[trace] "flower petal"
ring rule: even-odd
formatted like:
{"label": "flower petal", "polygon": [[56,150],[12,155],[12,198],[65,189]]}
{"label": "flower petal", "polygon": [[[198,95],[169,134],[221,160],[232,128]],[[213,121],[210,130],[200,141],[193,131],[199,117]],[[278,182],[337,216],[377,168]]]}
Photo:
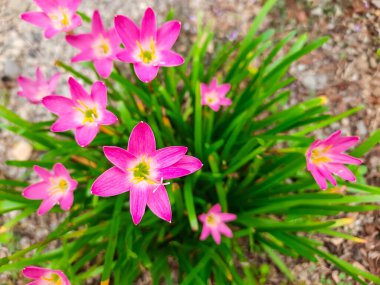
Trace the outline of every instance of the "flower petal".
{"label": "flower petal", "polygon": [[358,137],[343,137],[338,140],[337,141],[335,145],[331,148],[331,151],[337,152],[341,152],[346,150],[351,147],[355,145],[359,142],[360,138]]}
{"label": "flower petal", "polygon": [[72,63],[86,61],[92,61],[95,57],[92,49],[87,49],[79,53],[71,59],[71,61]]}
{"label": "flower petal", "polygon": [[134,66],[134,70],[137,76],[142,82],[147,83],[153,80],[157,75],[159,68],[159,66],[155,66],[147,65],[143,63],[135,63]]}
{"label": "flower petal", "polygon": [[42,28],[46,28],[49,27],[51,22],[50,19],[45,13],[41,12],[26,12],[20,15],[21,19],[34,25]]}
{"label": "flower petal", "polygon": [[220,105],[227,106],[231,105],[232,103],[231,99],[227,98],[221,98],[220,101]]}
{"label": "flower petal", "polygon": [[37,214],[39,215],[43,215],[49,211],[53,208],[56,203],[57,205],[57,201],[55,196],[51,196],[44,200],[43,200],[38,210],[37,209]]}
{"label": "flower petal", "polygon": [[224,97],[229,91],[231,87],[231,85],[229,84],[223,84],[219,86],[218,86],[216,90],[217,90],[219,97]]}
{"label": "flower petal", "polygon": [[66,211],[70,210],[73,204],[74,200],[74,193],[70,191],[63,197],[62,197],[60,201],[59,200],[59,204],[62,210]]}
{"label": "flower petal", "polygon": [[79,4],[80,6],[81,0],[67,0],[63,3],[65,3],[67,8],[72,12],[75,13],[78,8]]}
{"label": "flower petal", "polygon": [[48,26],[44,32],[44,34],[45,38],[49,39],[53,37],[61,31],[59,30],[58,30],[51,26],[49,26],[49,28]]}
{"label": "flower petal", "polygon": [[44,180],[49,180],[49,179],[52,175],[49,170],[48,170],[37,165],[35,165],[34,164],[33,169],[37,174],[40,177]]}
{"label": "flower petal", "polygon": [[99,126],[96,124],[87,124],[80,127],[78,127],[75,131],[75,138],[79,146],[84,147],[90,144],[94,139],[99,131]]}
{"label": "flower petal", "polygon": [[71,99],[62,96],[58,96],[52,95],[54,96],[47,96],[42,99],[42,104],[50,111],[55,114],[65,114],[73,111],[74,105]]}
{"label": "flower petal", "polygon": [[95,34],[102,34],[104,32],[104,28],[100,14],[98,10],[95,10],[93,14],[92,21],[92,32]]}
{"label": "flower petal", "polygon": [[35,266],[27,266],[22,270],[22,274],[26,277],[32,279],[37,279],[44,275],[45,274],[51,271],[51,270]]}
{"label": "flower petal", "polygon": [[91,34],[80,34],[76,35],[67,35],[66,37],[66,41],[71,45],[78,49],[83,50],[89,49],[91,45],[94,40],[94,36]]}
{"label": "flower petal", "polygon": [[55,91],[56,88],[58,84],[59,79],[61,75],[58,71],[57,73],[56,73],[50,78],[48,82],[50,89]]}
{"label": "flower petal", "polygon": [[355,176],[346,166],[338,164],[328,164],[328,168],[331,172],[345,180],[352,182],[356,182],[356,178]]}
{"label": "flower petal", "polygon": [[189,170],[181,168],[170,166],[172,167],[168,167],[160,169],[159,168],[157,175],[159,178],[163,178],[164,180],[168,180],[185,176],[186,176],[192,173]]}
{"label": "flower petal", "polygon": [[95,60],[94,63],[95,68],[99,75],[103,78],[108,78],[110,75],[112,71],[113,66],[113,62],[112,59],[108,58],[103,59]]}
{"label": "flower petal", "polygon": [[140,39],[140,33],[139,29],[135,23],[129,18],[125,16],[121,15],[117,15],[114,20],[115,26],[116,31],[120,38],[126,49],[126,50],[133,51],[137,47],[137,43]]}
{"label": "flower petal", "polygon": [[167,191],[163,185],[162,185],[153,191],[150,191],[148,197],[147,204],[148,206],[155,215],[164,220],[168,222],[171,222],[172,216],[171,206]]}
{"label": "flower petal", "polygon": [[310,163],[309,162],[307,167],[310,172],[319,186],[322,190],[326,190],[328,187],[326,180],[314,165]]}
{"label": "flower petal", "polygon": [[130,210],[132,217],[133,222],[135,225],[139,224],[145,212],[145,210],[148,198],[148,192],[153,190],[147,189],[143,186],[139,186],[143,183],[139,183],[137,184],[133,184],[131,185],[130,194]]}
{"label": "flower petal", "polygon": [[172,47],[175,43],[179,35],[181,28],[181,23],[178,21],[171,21],[167,22],[158,29],[157,34],[157,48],[161,50],[168,50],[172,48]]}
{"label": "flower petal", "polygon": [[219,232],[216,228],[212,228],[214,229],[211,229],[211,234],[213,238],[218,245],[221,243],[221,236]]}
{"label": "flower petal", "polygon": [[179,146],[170,146],[172,147],[168,147],[162,148],[156,151],[153,157],[156,161],[158,165],[158,168],[164,168],[172,165],[177,162],[185,155],[187,151],[187,147]]}
{"label": "flower petal", "polygon": [[102,125],[111,125],[117,122],[118,120],[118,118],[111,112],[107,110],[104,110],[103,113],[103,117],[100,123]]}
{"label": "flower petal", "polygon": [[148,155],[154,153],[156,149],[156,144],[154,135],[152,130],[148,124],[144,122],[139,122],[133,129],[130,136],[128,144],[128,151],[135,156],[144,155]]}
{"label": "flower petal", "polygon": [[186,155],[179,160],[179,161],[172,166],[188,170],[191,174],[192,173],[199,170],[203,165],[201,161],[197,158],[192,156]]}
{"label": "flower petal", "polygon": [[178,66],[183,64],[184,62],[184,60],[182,56],[172,51],[168,50],[163,50],[165,51],[160,51],[159,55],[159,59],[157,63],[158,66],[168,66],[166,67],[174,66]]}
{"label": "flower petal", "polygon": [[198,217],[201,222],[205,222],[207,215],[205,214],[200,214]]}
{"label": "flower petal", "polygon": [[229,238],[232,238],[233,235],[231,230],[226,224],[222,223],[219,225],[218,226],[218,231],[222,234]]}
{"label": "flower petal", "polygon": [[112,167],[106,171],[102,174],[96,179],[91,187],[91,193],[94,195],[104,197],[115,196],[127,192],[130,188],[130,184],[127,179],[127,174],[116,167]]}
{"label": "flower petal", "polygon": [[54,175],[57,176],[62,176],[66,178],[70,178],[70,175],[68,171],[64,166],[62,163],[56,163],[53,167]]}
{"label": "flower petal", "polygon": [[220,213],[219,215],[220,219],[224,222],[228,222],[231,221],[236,220],[237,216],[235,214],[229,213]]}
{"label": "flower petal", "polygon": [[68,81],[69,86],[71,95],[74,102],[77,102],[78,100],[84,102],[88,101],[90,98],[89,94],[87,92],[79,82],[77,81],[72,77],[70,77]]}
{"label": "flower petal", "polygon": [[150,8],[147,8],[142,19],[141,24],[141,31],[140,38],[142,43],[150,43],[151,40],[156,41],[157,30],[156,23],[156,17],[154,12],[152,8],[148,7]]}
{"label": "flower petal", "polygon": [[63,132],[74,129],[80,126],[81,124],[77,117],[75,112],[71,112],[73,113],[69,113],[61,115],[61,117],[57,119],[55,123],[51,126],[50,130],[53,132]]}
{"label": "flower petal", "polygon": [[329,153],[328,156],[332,161],[332,163],[343,164],[347,164],[360,165],[362,162],[363,161],[359,159],[342,153],[340,154],[333,153]]}
{"label": "flower petal", "polygon": [[136,157],[130,153],[126,150],[122,148],[114,146],[103,146],[103,151],[107,159],[113,164],[121,170],[125,172],[130,166],[131,163],[136,160]]}
{"label": "flower petal", "polygon": [[119,59],[119,60],[125,62],[129,63],[133,63],[134,64],[138,62],[138,61],[131,52],[130,50],[124,50],[120,52],[115,56]]}
{"label": "flower petal", "polygon": [[202,230],[200,237],[200,240],[204,240],[209,236],[211,231],[210,228],[209,226],[208,228],[208,226],[204,224]]}
{"label": "flower petal", "polygon": [[219,204],[215,204],[214,206],[210,208],[209,213],[217,214],[221,213],[221,205]]}
{"label": "flower petal", "polygon": [[102,107],[105,108],[107,105],[107,88],[105,84],[101,81],[97,81],[92,85],[91,92],[91,97],[94,102],[98,104]]}
{"label": "flower petal", "polygon": [[319,167],[318,166],[318,170],[322,175],[324,177],[332,184],[335,186],[337,185],[336,181],[335,179],[327,168],[323,165]]}
{"label": "flower petal", "polygon": [[22,194],[25,198],[33,200],[39,200],[44,199],[48,197],[48,189],[50,186],[51,185],[47,182],[43,181],[44,182],[39,182],[31,185],[24,189],[23,193]]}
{"label": "flower petal", "polygon": [[50,12],[54,11],[58,8],[56,0],[34,0],[34,1],[42,10],[46,12]]}

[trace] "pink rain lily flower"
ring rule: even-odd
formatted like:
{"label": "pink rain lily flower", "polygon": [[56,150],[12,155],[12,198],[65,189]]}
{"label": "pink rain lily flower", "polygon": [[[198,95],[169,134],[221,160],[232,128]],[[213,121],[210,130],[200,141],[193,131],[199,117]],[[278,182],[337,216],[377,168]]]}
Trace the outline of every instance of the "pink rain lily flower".
{"label": "pink rain lily flower", "polygon": [[72,179],[68,171],[61,163],[58,163],[53,166],[53,172],[48,171],[48,170],[36,165],[33,169],[42,180],[39,182],[28,186],[23,192],[23,196],[28,199],[35,200],[43,200],[37,212],[38,215],[42,215],[48,212],[54,205],[59,204],[62,210],[67,211],[72,207],[74,196],[73,191],[76,189],[78,182]]}
{"label": "pink rain lily flower", "polygon": [[117,117],[112,113],[106,109],[107,103],[107,89],[104,83],[100,81],[94,83],[91,90],[91,96],[74,78],[70,78],[68,82],[70,87],[71,99],[61,96],[48,96],[44,98],[42,102],[45,107],[55,114],[59,116],[58,120],[51,126],[51,131],[56,132],[63,132],[69,130],[75,130],[75,138],[78,144],[82,147],[84,147],[91,143],[99,131],[100,125],[109,125],[113,124],[117,121]]}
{"label": "pink rain lily flower", "polygon": [[18,83],[22,90],[18,91],[19,96],[27,98],[30,102],[35,103],[40,103],[43,98],[49,95],[54,94],[60,77],[60,73],[55,73],[50,79],[46,79],[40,68],[36,68],[36,80],[29,78],[21,76],[18,77]]}
{"label": "pink rain lily flower", "polygon": [[149,7],[143,16],[140,29],[129,17],[121,15],[115,16],[115,28],[121,40],[125,47],[125,50],[117,54],[118,59],[125,62],[134,64],[134,69],[139,79],[144,82],[151,82],[156,76],[160,67],[165,66],[178,66],[183,64],[184,60],[180,55],[170,50],[180,34],[181,24],[179,21],[170,21],[166,23],[158,29],[156,25],[156,17],[154,11]]}
{"label": "pink rain lily flower", "polygon": [[21,19],[34,25],[40,27],[44,29],[44,34],[45,38],[50,38],[54,36],[60,32],[69,32],[82,24],[82,20],[80,16],[76,14],[77,9],[81,1],[82,0],[34,0],[34,2],[43,10],[39,12],[26,12],[21,15]]}
{"label": "pink rain lily flower", "polygon": [[71,285],[70,281],[68,279],[63,272],[59,270],[55,270],[33,266],[28,266],[23,269],[22,274],[27,278],[35,280],[27,284],[28,285]]}
{"label": "pink rain lily flower", "polygon": [[218,85],[217,80],[218,79],[214,78],[209,85],[202,83],[201,84],[201,95],[202,99],[201,104],[204,105],[208,105],[212,110],[217,111],[219,110],[221,106],[228,106],[232,104],[232,101],[228,98],[226,98],[226,94],[229,92],[230,88],[230,84],[224,84]]}
{"label": "pink rain lily flower", "polygon": [[332,174],[335,174],[343,179],[351,182],[355,182],[356,178],[354,175],[344,164],[349,164],[358,165],[363,162],[359,159],[345,154],[344,151],[358,143],[359,137],[350,136],[346,137],[341,136],[341,131],[339,130],[334,133],[324,140],[315,140],[309,148],[306,154],[307,168],[311,173],[319,186],[322,190],[326,190],[328,187],[326,179],[335,186],[337,185],[336,181]]}
{"label": "pink rain lily flower", "polygon": [[79,54],[72,58],[71,62],[93,61],[96,69],[100,76],[107,79],[111,73],[113,65],[113,60],[116,59],[116,53],[120,51],[120,40],[114,28],[107,30],[104,28],[101,17],[98,11],[95,11],[92,20],[92,33],[73,35],[67,35],[66,38],[67,42],[81,51]]}
{"label": "pink rain lily flower", "polygon": [[231,238],[233,235],[231,229],[224,223],[231,221],[236,220],[236,215],[229,213],[221,213],[221,207],[218,203],[210,209],[208,213],[199,215],[199,219],[203,224],[203,228],[201,233],[200,240],[205,240],[210,234],[218,245],[221,241],[221,234],[225,235],[226,237]]}
{"label": "pink rain lily flower", "polygon": [[172,216],[171,207],[165,185],[169,184],[162,181],[189,175],[202,167],[201,161],[194,157],[186,155],[187,148],[182,146],[176,146],[168,147],[156,150],[156,144],[154,135],[152,130],[147,123],[141,122],[132,130],[129,140],[127,150],[118,147],[108,146],[103,148],[106,158],[115,165],[98,177],[92,186],[91,191],[94,195],[105,197],[118,195],[130,190],[130,210],[134,224],[139,224],[145,212],[146,204],[150,208],[152,212],[160,218],[171,223]]}

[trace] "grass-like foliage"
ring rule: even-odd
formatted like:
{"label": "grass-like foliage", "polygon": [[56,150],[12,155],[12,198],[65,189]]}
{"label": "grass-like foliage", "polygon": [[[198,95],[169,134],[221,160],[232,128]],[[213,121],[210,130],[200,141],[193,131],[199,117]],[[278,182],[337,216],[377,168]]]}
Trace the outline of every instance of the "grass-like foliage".
{"label": "grass-like foliage", "polygon": [[[295,81],[287,72],[291,64],[301,57],[322,46],[329,39],[324,37],[310,42],[305,34],[297,37],[295,31],[276,41],[275,32],[272,28],[259,34],[259,27],[275,1],[268,0],[241,42],[215,43],[214,52],[210,55],[207,50],[215,34],[200,25],[197,39],[186,57],[184,64],[178,67],[161,69],[157,78],[147,85],[133,76],[114,69],[109,79],[103,80],[107,84],[110,109],[119,119],[118,124],[102,128],[95,140],[86,148],[79,147],[70,132],[55,134],[48,130],[52,122],[29,123],[1,105],[0,114],[6,121],[1,127],[27,138],[41,154],[38,161],[7,161],[7,165],[28,168],[37,165],[51,169],[56,162],[61,162],[69,169],[72,177],[79,182],[73,206],[62,223],[42,241],[22,250],[16,250],[7,257],[0,259],[0,272],[11,272],[17,275],[24,266],[39,265],[64,271],[72,284],[84,284],[84,280],[98,276],[107,284],[131,284],[143,274],[150,274],[154,284],[215,284],[258,284],[256,264],[252,253],[265,252],[290,281],[295,278],[279,254],[314,261],[323,258],[362,284],[380,284],[380,278],[358,268],[326,251],[314,236],[323,234],[345,238],[357,242],[364,241],[340,231],[339,227],[351,221],[346,218],[334,218],[339,213],[372,211],[379,207],[372,203],[380,201],[380,188],[365,185],[365,166],[351,168],[357,177],[358,183],[337,182],[342,186],[321,191],[306,168],[305,152],[314,140],[313,132],[358,112],[362,107],[358,106],[337,116],[329,116],[327,100],[318,96],[292,106],[289,102],[291,92],[286,88]],[[95,179],[112,166],[102,152],[102,146],[118,146],[126,148],[132,128],[140,121],[146,121],[153,129],[158,147],[188,145],[188,153],[200,159],[204,165],[201,170],[166,186],[173,210],[172,224],[159,220],[149,209],[138,226],[133,225],[129,209],[129,193],[107,198],[97,197],[89,192]],[[20,189],[29,185],[24,181],[0,180],[0,212],[5,213],[17,210],[17,215],[1,227],[0,243],[12,243],[12,227],[35,212],[40,202],[28,200],[20,195]],[[201,229],[198,217],[216,203],[220,204],[223,211],[237,214],[237,219],[229,224],[233,232],[233,239],[223,238],[219,246],[210,237],[204,241],[199,240]],[[231,83],[230,98],[234,104],[217,112],[201,105],[200,82],[209,83],[217,75],[220,82]],[[379,131],[358,147],[352,155],[361,157],[379,141]],[[90,87],[93,81],[63,62],[57,62],[58,66]],[[59,241],[60,246],[52,250],[46,248],[52,241]],[[59,206],[51,211],[60,212]],[[252,66],[254,59],[258,66]]]}

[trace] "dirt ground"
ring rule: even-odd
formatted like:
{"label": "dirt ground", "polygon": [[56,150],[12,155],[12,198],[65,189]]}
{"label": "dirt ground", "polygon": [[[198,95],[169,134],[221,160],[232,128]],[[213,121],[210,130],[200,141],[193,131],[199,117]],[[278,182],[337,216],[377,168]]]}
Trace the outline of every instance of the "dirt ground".
{"label": "dirt ground", "polygon": [[[266,20],[264,27],[274,27],[280,35],[295,29],[302,33],[307,33],[311,39],[326,35],[332,39],[320,49],[305,57],[292,67],[291,72],[298,80],[293,86],[293,104],[315,95],[328,97],[332,113],[336,114],[358,105],[365,105],[364,109],[356,115],[335,124],[319,135],[325,135],[341,127],[345,135],[356,135],[365,138],[372,132],[380,127],[380,51],[380,0],[279,0],[277,5]],[[40,106],[25,104],[25,100],[16,96],[17,88],[16,79],[19,74],[32,76],[37,65],[49,74],[55,73],[54,60],[59,59],[68,62],[76,51],[61,44],[64,38],[60,36],[48,41],[43,38],[40,30],[19,20],[18,15],[23,11],[36,9],[30,0],[0,0],[0,103],[6,104],[24,118],[33,121],[49,118],[49,114]],[[262,1],[248,0],[135,1],[129,0],[118,1],[84,0],[79,9],[88,14],[98,7],[105,21],[109,26],[115,14],[125,14],[138,20],[147,6],[152,6],[160,16],[161,22],[169,6],[176,10],[176,17],[182,21],[183,29],[181,37],[195,38],[195,16],[200,12],[211,22],[217,34],[217,38],[222,41],[235,40],[244,36],[251,22],[262,6]],[[380,275],[380,212],[351,215],[353,223],[345,227],[345,231],[364,239],[367,243],[357,244],[340,239],[321,237],[325,247],[345,260],[359,267]],[[345,285],[356,284],[336,269],[323,261],[316,264],[311,264],[303,260],[285,259],[298,279],[296,284],[338,284]],[[23,170],[5,166],[4,161],[8,159],[24,159],[37,158],[27,140],[0,129],[0,178],[26,178]],[[40,226],[36,229],[26,223],[22,223],[14,229],[18,238],[17,247],[24,248],[44,238],[50,230],[58,225],[60,217],[53,214],[43,218],[32,217]],[[367,179],[369,184],[380,186],[380,145],[364,158],[368,169]],[[283,276],[272,266],[264,284],[287,284]],[[66,82],[67,76],[62,76],[57,94],[67,94]],[[184,41],[175,48],[182,53],[188,48],[188,42]],[[0,257],[9,254],[9,247],[0,244]],[[13,214],[0,216],[0,225]],[[0,281],[7,279],[6,275],[0,275]]]}

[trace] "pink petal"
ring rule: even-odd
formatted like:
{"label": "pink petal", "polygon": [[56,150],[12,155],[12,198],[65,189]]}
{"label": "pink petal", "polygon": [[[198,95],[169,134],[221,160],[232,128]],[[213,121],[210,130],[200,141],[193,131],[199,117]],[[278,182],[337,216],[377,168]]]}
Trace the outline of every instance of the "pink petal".
{"label": "pink petal", "polygon": [[48,26],[44,32],[44,34],[45,38],[49,39],[55,36],[56,35],[61,31],[54,28],[55,27],[50,26],[49,28]]}
{"label": "pink petal", "polygon": [[44,180],[49,180],[52,175],[48,170],[37,165],[35,165],[34,164],[33,169],[37,174],[40,177]]}
{"label": "pink petal", "polygon": [[130,188],[130,184],[127,179],[127,174],[116,167],[112,167],[106,171],[102,174],[96,179],[91,187],[91,193],[94,195],[104,197],[115,196],[127,192]]}
{"label": "pink petal", "polygon": [[63,3],[65,3],[67,8],[72,12],[75,13],[78,8],[79,4],[80,6],[81,0],[67,0]]}
{"label": "pink petal", "polygon": [[103,151],[107,159],[121,170],[125,172],[130,166],[130,164],[136,160],[136,157],[123,148],[112,146],[103,146]]}
{"label": "pink petal", "polygon": [[92,86],[91,90],[91,94],[92,100],[100,106],[104,108],[107,106],[107,88],[105,84],[101,81],[96,81]]}
{"label": "pink petal", "polygon": [[217,87],[217,91],[220,97],[224,97],[230,90],[231,86],[230,84],[223,84]]}
{"label": "pink petal", "polygon": [[211,230],[211,234],[213,238],[218,245],[221,243],[221,236],[218,230],[214,228],[212,229]]}
{"label": "pink petal", "polygon": [[192,173],[188,170],[176,167],[170,166],[172,167],[163,168],[158,170],[158,177],[165,179],[163,180],[168,180],[185,176],[186,176]]}
{"label": "pink petal", "polygon": [[54,272],[58,274],[61,278],[63,282],[63,284],[61,285],[71,285],[70,281],[68,279],[64,273],[62,271],[58,270],[54,270]]}
{"label": "pink petal", "polygon": [[70,210],[73,204],[74,200],[74,196],[73,192],[69,191],[66,195],[67,196],[62,197],[60,201],[59,200],[59,204],[62,210],[66,211]]}
{"label": "pink petal", "polygon": [[39,200],[44,199],[48,197],[48,191],[47,191],[50,186],[51,185],[47,182],[39,182],[34,184],[33,184],[24,189],[23,193],[22,194],[25,198],[33,200]]}
{"label": "pink petal", "polygon": [[55,196],[51,196],[44,200],[43,200],[38,210],[37,209],[37,214],[39,215],[43,215],[48,212],[51,208],[53,208],[57,201]]}
{"label": "pink petal", "polygon": [[209,106],[212,110],[216,112],[219,111],[220,107],[220,105],[218,104],[211,104],[213,105],[209,105]]}
{"label": "pink petal", "polygon": [[61,115],[61,117],[57,119],[55,123],[51,126],[50,130],[53,132],[63,132],[74,129],[80,126],[82,124],[78,120],[75,112],[71,112],[73,113],[69,113]]}
{"label": "pink petal", "polygon": [[356,178],[352,172],[346,167],[344,165],[334,164],[328,164],[328,168],[331,172],[345,180],[352,182],[356,182]]}
{"label": "pink petal", "polygon": [[19,76],[18,79],[18,84],[19,84],[21,88],[33,91],[36,87],[36,83],[31,79],[23,76]]}
{"label": "pink petal", "polygon": [[209,236],[211,231],[210,227],[209,227],[205,224],[204,223],[200,237],[200,240],[204,240]]}
{"label": "pink petal", "polygon": [[205,96],[209,91],[208,85],[204,83],[202,83],[200,84],[201,92],[202,100],[204,96],[205,98]]}
{"label": "pink petal", "polygon": [[56,96],[52,95],[54,96],[47,96],[42,99],[42,104],[50,111],[55,114],[65,114],[73,111],[74,105],[71,99],[61,96]]}
{"label": "pink petal", "polygon": [[64,166],[62,163],[56,163],[53,167],[53,169],[55,176],[61,176],[66,178],[70,178],[70,175],[68,171]]}
{"label": "pink petal", "polygon": [[206,214],[202,214],[198,216],[198,217],[201,222],[205,222],[207,215]]}
{"label": "pink petal", "polygon": [[231,99],[227,98],[221,98],[220,101],[220,105],[227,106],[231,105],[232,103]]}
{"label": "pink petal", "polygon": [[173,147],[168,147],[160,149],[156,151],[153,157],[154,157],[158,165],[158,168],[164,168],[172,165],[177,162],[185,155],[187,151],[187,147],[177,146],[171,146]]}
{"label": "pink petal", "polygon": [[92,32],[95,34],[102,34],[104,32],[104,28],[100,14],[98,10],[95,10],[93,14],[92,21]]}
{"label": "pink petal", "polygon": [[49,83],[49,86],[51,90],[55,90],[58,84],[59,79],[61,74],[59,73],[55,73],[50,79],[48,85]]}
{"label": "pink petal", "polygon": [[141,155],[147,155],[155,152],[156,148],[156,144],[154,135],[152,130],[148,124],[144,122],[139,122],[133,129],[130,136],[128,144],[128,152],[129,152],[137,157]]}
{"label": "pink petal", "polygon": [[147,83],[153,80],[157,75],[159,68],[160,67],[156,66],[147,65],[143,63],[135,63],[134,66],[134,70],[137,76],[142,82]]}
{"label": "pink petal", "polygon": [[72,25],[64,30],[66,31],[64,32],[68,32],[71,31],[77,27],[82,25],[82,18],[77,14],[75,14],[72,19]]}
{"label": "pink petal", "polygon": [[94,139],[99,131],[99,126],[96,124],[87,124],[77,128],[75,131],[75,138],[77,142],[81,147],[85,147],[91,143]]}
{"label": "pink petal", "polygon": [[348,164],[359,165],[363,162],[361,160],[354,157],[350,156],[346,154],[341,154],[329,153],[328,156],[331,160],[332,158],[332,163],[343,164]]}
{"label": "pink petal", "polygon": [[337,139],[339,139],[341,134],[341,130],[339,130],[333,133],[327,138],[324,140],[323,141],[326,146],[331,145],[329,144],[333,144],[335,143]]}
{"label": "pink petal", "polygon": [[58,9],[58,4],[56,0],[34,0],[34,1],[43,11],[48,12],[53,12]]}
{"label": "pink petal", "polygon": [[45,13],[41,12],[26,12],[20,15],[21,19],[34,25],[42,28],[46,28],[49,27],[51,22],[50,19]]}
{"label": "pink petal", "polygon": [[214,206],[210,208],[209,213],[217,214],[221,213],[221,205],[219,204],[215,204]]}
{"label": "pink petal", "polygon": [[122,51],[115,56],[121,61],[129,63],[133,63],[134,64],[138,62],[131,52],[130,50],[124,50]]}
{"label": "pink petal", "polygon": [[228,222],[231,221],[236,220],[237,216],[235,214],[227,213],[220,213],[219,215],[220,219],[224,222]]}
{"label": "pink petal", "polygon": [[163,50],[165,51],[160,51],[159,56],[159,60],[157,63],[158,66],[168,66],[166,67],[177,66],[182,65],[184,63],[184,59],[178,54],[172,51],[168,50]]}
{"label": "pink petal", "polygon": [[76,35],[67,35],[66,37],[66,41],[71,45],[78,49],[82,50],[86,50],[90,48],[94,40],[94,36],[91,34],[80,34]]}
{"label": "pink petal", "polygon": [[32,279],[37,279],[44,275],[45,274],[51,271],[51,270],[35,266],[28,266],[23,269],[22,274],[26,277]]}
{"label": "pink petal", "polygon": [[157,34],[157,48],[161,49],[162,50],[168,50],[172,48],[172,47],[175,43],[179,35],[181,28],[181,23],[178,21],[170,21],[168,22],[167,22],[158,29]]}
{"label": "pink petal", "polygon": [[192,156],[186,155],[179,160],[179,161],[172,166],[188,170],[191,174],[192,173],[199,170],[203,165],[201,161],[197,158]]}
{"label": "pink petal", "polygon": [[99,75],[103,78],[108,78],[112,71],[113,66],[113,62],[112,59],[107,58],[105,59],[95,60],[94,63],[95,68]]}
{"label": "pink petal", "polygon": [[148,8],[147,8],[142,19],[141,24],[141,33],[140,38],[142,43],[149,43],[152,39],[155,43],[156,39],[157,31],[156,23],[156,19],[154,11],[150,7]]}
{"label": "pink petal", "polygon": [[317,183],[322,190],[326,190],[328,187],[327,183],[325,179],[314,165],[309,163],[308,165],[308,169],[311,173]]}
{"label": "pink petal", "polygon": [[360,138],[358,137],[343,137],[345,138],[340,138],[336,144],[332,146],[331,151],[337,152],[341,152],[346,150],[351,147],[355,145],[359,142]]}
{"label": "pink petal", "polygon": [[318,171],[322,174],[322,176],[328,180],[329,182],[335,186],[337,185],[335,178],[334,178],[330,172],[326,167],[322,165],[323,166],[318,167]]}
{"label": "pink petal", "polygon": [[126,50],[133,51],[137,47],[137,43],[140,39],[140,33],[139,29],[135,23],[129,18],[121,15],[117,15],[114,20],[115,24],[115,28],[120,38],[126,49]]}
{"label": "pink petal", "polygon": [[217,89],[218,85],[217,78],[215,78],[217,77],[213,78],[210,84],[209,88],[212,90],[213,90]]}
{"label": "pink petal", "polygon": [[143,187],[146,186],[141,183],[138,184],[133,184],[131,185],[130,194],[130,210],[132,217],[133,222],[135,225],[139,224],[145,212],[145,210],[148,198],[148,192],[152,190],[147,187]]}
{"label": "pink petal", "polygon": [[102,125],[111,125],[117,122],[118,120],[118,118],[111,112],[107,110],[104,110],[103,113],[103,117],[100,123]]}
{"label": "pink petal", "polygon": [[90,97],[89,95],[83,87],[83,86],[78,83],[73,77],[70,77],[68,83],[70,87],[70,91],[73,101],[76,102],[79,100],[83,102],[84,102],[88,101]]}
{"label": "pink petal", "polygon": [[229,238],[232,238],[233,235],[231,230],[228,226],[223,223],[221,223],[217,228],[219,232]]}
{"label": "pink petal", "polygon": [[42,72],[39,66],[38,68],[37,66],[36,71],[36,78],[38,83],[40,84],[45,82],[46,81],[45,77]]}
{"label": "pink petal", "polygon": [[95,57],[92,49],[88,49],[81,52],[72,58],[71,61],[72,63],[86,61],[92,61]]}
{"label": "pink petal", "polygon": [[166,190],[164,186],[160,185],[155,191],[150,191],[148,195],[147,205],[155,215],[164,220],[168,222],[171,222],[172,216],[171,206],[169,198]]}

